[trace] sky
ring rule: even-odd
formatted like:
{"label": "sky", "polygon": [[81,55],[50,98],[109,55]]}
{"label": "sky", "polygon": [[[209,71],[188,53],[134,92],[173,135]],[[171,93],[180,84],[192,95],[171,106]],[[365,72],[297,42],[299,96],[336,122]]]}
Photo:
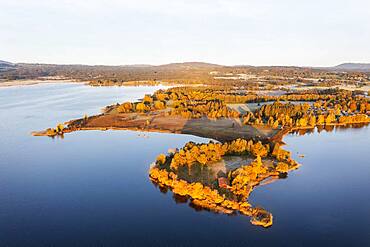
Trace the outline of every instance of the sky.
{"label": "sky", "polygon": [[285,65],[308,66],[331,66],[346,62],[370,62],[370,0],[176,0],[84,0],[0,0],[0,60],[15,62],[29,62],[67,64],[97,64],[114,65],[137,64],[163,64],[175,62],[198,61],[229,65]]}

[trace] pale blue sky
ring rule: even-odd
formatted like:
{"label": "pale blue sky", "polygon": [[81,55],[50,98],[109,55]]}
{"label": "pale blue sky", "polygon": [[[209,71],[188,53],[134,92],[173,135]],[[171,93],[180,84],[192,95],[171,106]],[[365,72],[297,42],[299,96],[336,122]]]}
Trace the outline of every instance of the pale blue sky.
{"label": "pale blue sky", "polygon": [[135,0],[131,1],[121,0],[88,1],[72,0],[0,0],[0,59],[16,62],[103,64],[112,65],[135,64],[158,64],[188,61],[202,61],[230,65],[240,64],[263,65],[329,66],[344,62],[370,62],[370,0],[273,0]]}

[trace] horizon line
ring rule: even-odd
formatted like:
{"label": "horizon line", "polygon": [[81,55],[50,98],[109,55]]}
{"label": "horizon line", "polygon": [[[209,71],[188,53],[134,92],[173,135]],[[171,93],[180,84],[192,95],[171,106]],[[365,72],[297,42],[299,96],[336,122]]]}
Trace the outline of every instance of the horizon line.
{"label": "horizon line", "polygon": [[289,67],[312,68],[329,68],[337,66],[344,64],[370,64],[370,62],[342,62],[335,65],[327,66],[303,65],[262,65],[240,64],[225,64],[209,62],[201,61],[177,61],[173,62],[156,64],[146,63],[139,63],[117,64],[110,64],[88,63],[70,63],[36,62],[20,62],[18,61],[14,62],[10,60],[4,60],[0,59],[0,61],[7,62],[13,64],[29,64],[46,65],[69,66],[95,66],[118,67],[126,67],[135,66],[152,67],[169,65],[174,64],[188,64],[192,63],[205,64],[217,66],[230,67]]}

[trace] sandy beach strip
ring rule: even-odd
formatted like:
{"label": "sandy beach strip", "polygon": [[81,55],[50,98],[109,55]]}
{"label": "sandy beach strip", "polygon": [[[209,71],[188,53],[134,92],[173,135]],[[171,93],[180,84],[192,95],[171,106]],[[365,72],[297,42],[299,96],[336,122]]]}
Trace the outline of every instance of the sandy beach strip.
{"label": "sandy beach strip", "polygon": [[0,82],[0,88],[3,87],[22,86],[23,86],[48,83],[88,83],[86,82],[78,81],[70,79],[49,80],[45,80],[36,79],[32,80],[15,80]]}

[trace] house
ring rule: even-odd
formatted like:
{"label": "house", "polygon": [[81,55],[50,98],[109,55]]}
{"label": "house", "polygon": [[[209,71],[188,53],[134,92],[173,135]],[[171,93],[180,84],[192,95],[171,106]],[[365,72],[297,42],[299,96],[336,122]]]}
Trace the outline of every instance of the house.
{"label": "house", "polygon": [[220,188],[223,188],[228,189],[229,187],[229,182],[227,178],[223,177],[219,177],[218,180],[218,184]]}

